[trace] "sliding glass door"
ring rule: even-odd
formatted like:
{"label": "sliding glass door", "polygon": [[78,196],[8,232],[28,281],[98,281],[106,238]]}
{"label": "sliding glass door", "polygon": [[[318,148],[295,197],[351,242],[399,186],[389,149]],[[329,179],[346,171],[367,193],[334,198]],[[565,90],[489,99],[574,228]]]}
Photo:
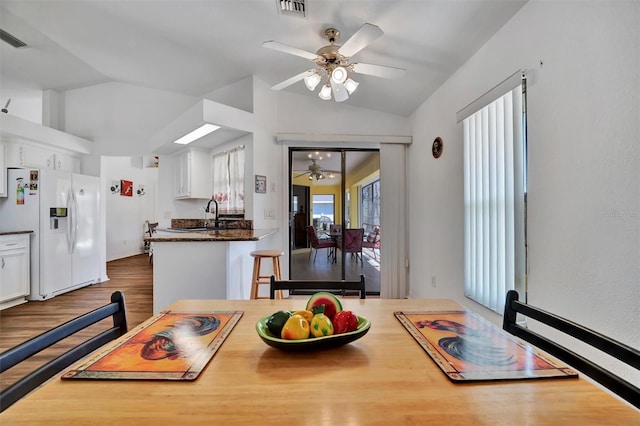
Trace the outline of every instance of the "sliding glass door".
{"label": "sliding glass door", "polygon": [[[290,148],[289,156],[290,172],[290,213],[294,224],[291,228],[290,277],[294,279],[338,279],[357,280],[360,274],[364,274],[368,294],[380,294],[380,261],[379,250],[374,251],[367,247],[367,237],[380,222],[380,203],[381,199],[379,171],[380,158],[378,150],[336,149],[317,150],[306,148]],[[302,188],[306,188],[308,201],[301,201]],[[301,245],[301,231],[302,227],[307,240]],[[299,212],[301,203],[309,208]]]}

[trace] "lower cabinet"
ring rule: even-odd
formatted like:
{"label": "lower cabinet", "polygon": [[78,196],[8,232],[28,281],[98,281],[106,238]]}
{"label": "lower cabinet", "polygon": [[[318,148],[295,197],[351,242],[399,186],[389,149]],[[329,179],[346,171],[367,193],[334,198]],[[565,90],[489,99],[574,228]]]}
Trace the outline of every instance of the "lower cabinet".
{"label": "lower cabinet", "polygon": [[4,309],[27,301],[26,297],[30,294],[30,266],[29,262],[30,256],[29,238],[31,237],[29,233],[17,234],[0,235],[0,309]]}

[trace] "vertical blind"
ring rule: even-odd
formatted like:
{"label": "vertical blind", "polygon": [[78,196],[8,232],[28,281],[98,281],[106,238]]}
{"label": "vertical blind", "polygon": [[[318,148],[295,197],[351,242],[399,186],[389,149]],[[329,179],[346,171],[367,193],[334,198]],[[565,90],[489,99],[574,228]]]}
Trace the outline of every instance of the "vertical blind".
{"label": "vertical blind", "polygon": [[381,253],[381,298],[395,298],[399,299],[409,297],[408,273],[407,224],[408,209],[398,207],[406,205],[406,148],[404,144],[380,143],[380,191],[385,202],[380,205],[380,215]]}
{"label": "vertical blind", "polygon": [[503,310],[506,292],[511,289],[523,291],[525,274],[524,243],[524,173],[523,105],[522,85],[519,85],[463,120],[464,150],[464,196],[465,214],[464,218],[465,252],[465,295],[487,307],[501,314]]}

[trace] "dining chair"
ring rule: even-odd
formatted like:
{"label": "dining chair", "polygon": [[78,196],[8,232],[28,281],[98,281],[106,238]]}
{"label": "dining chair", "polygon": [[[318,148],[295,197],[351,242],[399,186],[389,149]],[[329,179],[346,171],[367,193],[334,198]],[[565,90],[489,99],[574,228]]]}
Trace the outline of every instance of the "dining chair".
{"label": "dining chair", "polygon": [[372,249],[374,255],[374,259],[377,260],[376,249],[380,250],[380,227],[376,226],[372,231],[368,233],[364,239],[363,243],[363,247]]}
{"label": "dining chair", "polygon": [[103,327],[97,331],[92,331],[92,337],[55,358],[46,364],[31,372],[0,392],[0,412],[5,410],[21,398],[70,365],[107,343],[127,333],[127,325],[126,310],[124,294],[117,290],[111,296],[111,302],[103,306],[75,318],[65,323],[55,327],[0,354],[0,374],[47,348],[111,316],[114,324],[108,328]]}
{"label": "dining chair", "polygon": [[[155,222],[151,223],[147,221],[147,229],[146,233],[150,237],[152,237],[154,232],[156,231],[158,226],[158,222]],[[150,242],[145,243],[148,244],[146,248],[148,250],[149,256],[149,263],[152,264],[153,262],[153,244],[154,243]]]}
{"label": "dining chair", "polygon": [[[328,248],[327,256],[331,256],[332,252],[331,250],[335,248],[336,244],[334,240],[321,240],[318,238],[314,228],[311,226],[306,226],[306,230],[312,250],[315,250],[314,263],[319,249]],[[311,258],[311,250],[308,257]]]}
{"label": "dining chair", "polygon": [[270,283],[270,299],[274,299],[276,291],[281,290],[303,290],[322,291],[339,292],[344,296],[346,290],[358,291],[360,299],[366,299],[365,278],[361,273],[359,280],[355,281],[343,280],[277,280],[275,276],[271,276]]}
{"label": "dining chair", "polygon": [[587,344],[640,371],[640,351],[576,323],[520,301],[518,292],[510,289],[507,293],[503,319],[503,329],[543,350],[573,367],[591,378],[640,409],[640,388],[612,373],[601,366],[574,352],[544,336],[518,324],[515,319],[518,313],[553,328]]}
{"label": "dining chair", "polygon": [[[344,252],[354,254],[356,258],[356,264],[359,258],[362,264],[362,253],[364,234],[364,228],[346,228],[343,233],[344,243]],[[342,250],[343,248],[340,240],[336,245],[338,249]]]}

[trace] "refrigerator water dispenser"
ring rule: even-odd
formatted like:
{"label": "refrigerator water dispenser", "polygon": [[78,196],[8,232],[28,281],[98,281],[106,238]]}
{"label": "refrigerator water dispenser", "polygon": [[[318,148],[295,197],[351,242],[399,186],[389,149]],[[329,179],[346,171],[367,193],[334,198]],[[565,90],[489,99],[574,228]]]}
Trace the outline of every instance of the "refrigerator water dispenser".
{"label": "refrigerator water dispenser", "polygon": [[67,208],[59,208],[54,207],[50,208],[50,229],[54,230],[59,228],[59,218],[66,218],[67,216]]}

